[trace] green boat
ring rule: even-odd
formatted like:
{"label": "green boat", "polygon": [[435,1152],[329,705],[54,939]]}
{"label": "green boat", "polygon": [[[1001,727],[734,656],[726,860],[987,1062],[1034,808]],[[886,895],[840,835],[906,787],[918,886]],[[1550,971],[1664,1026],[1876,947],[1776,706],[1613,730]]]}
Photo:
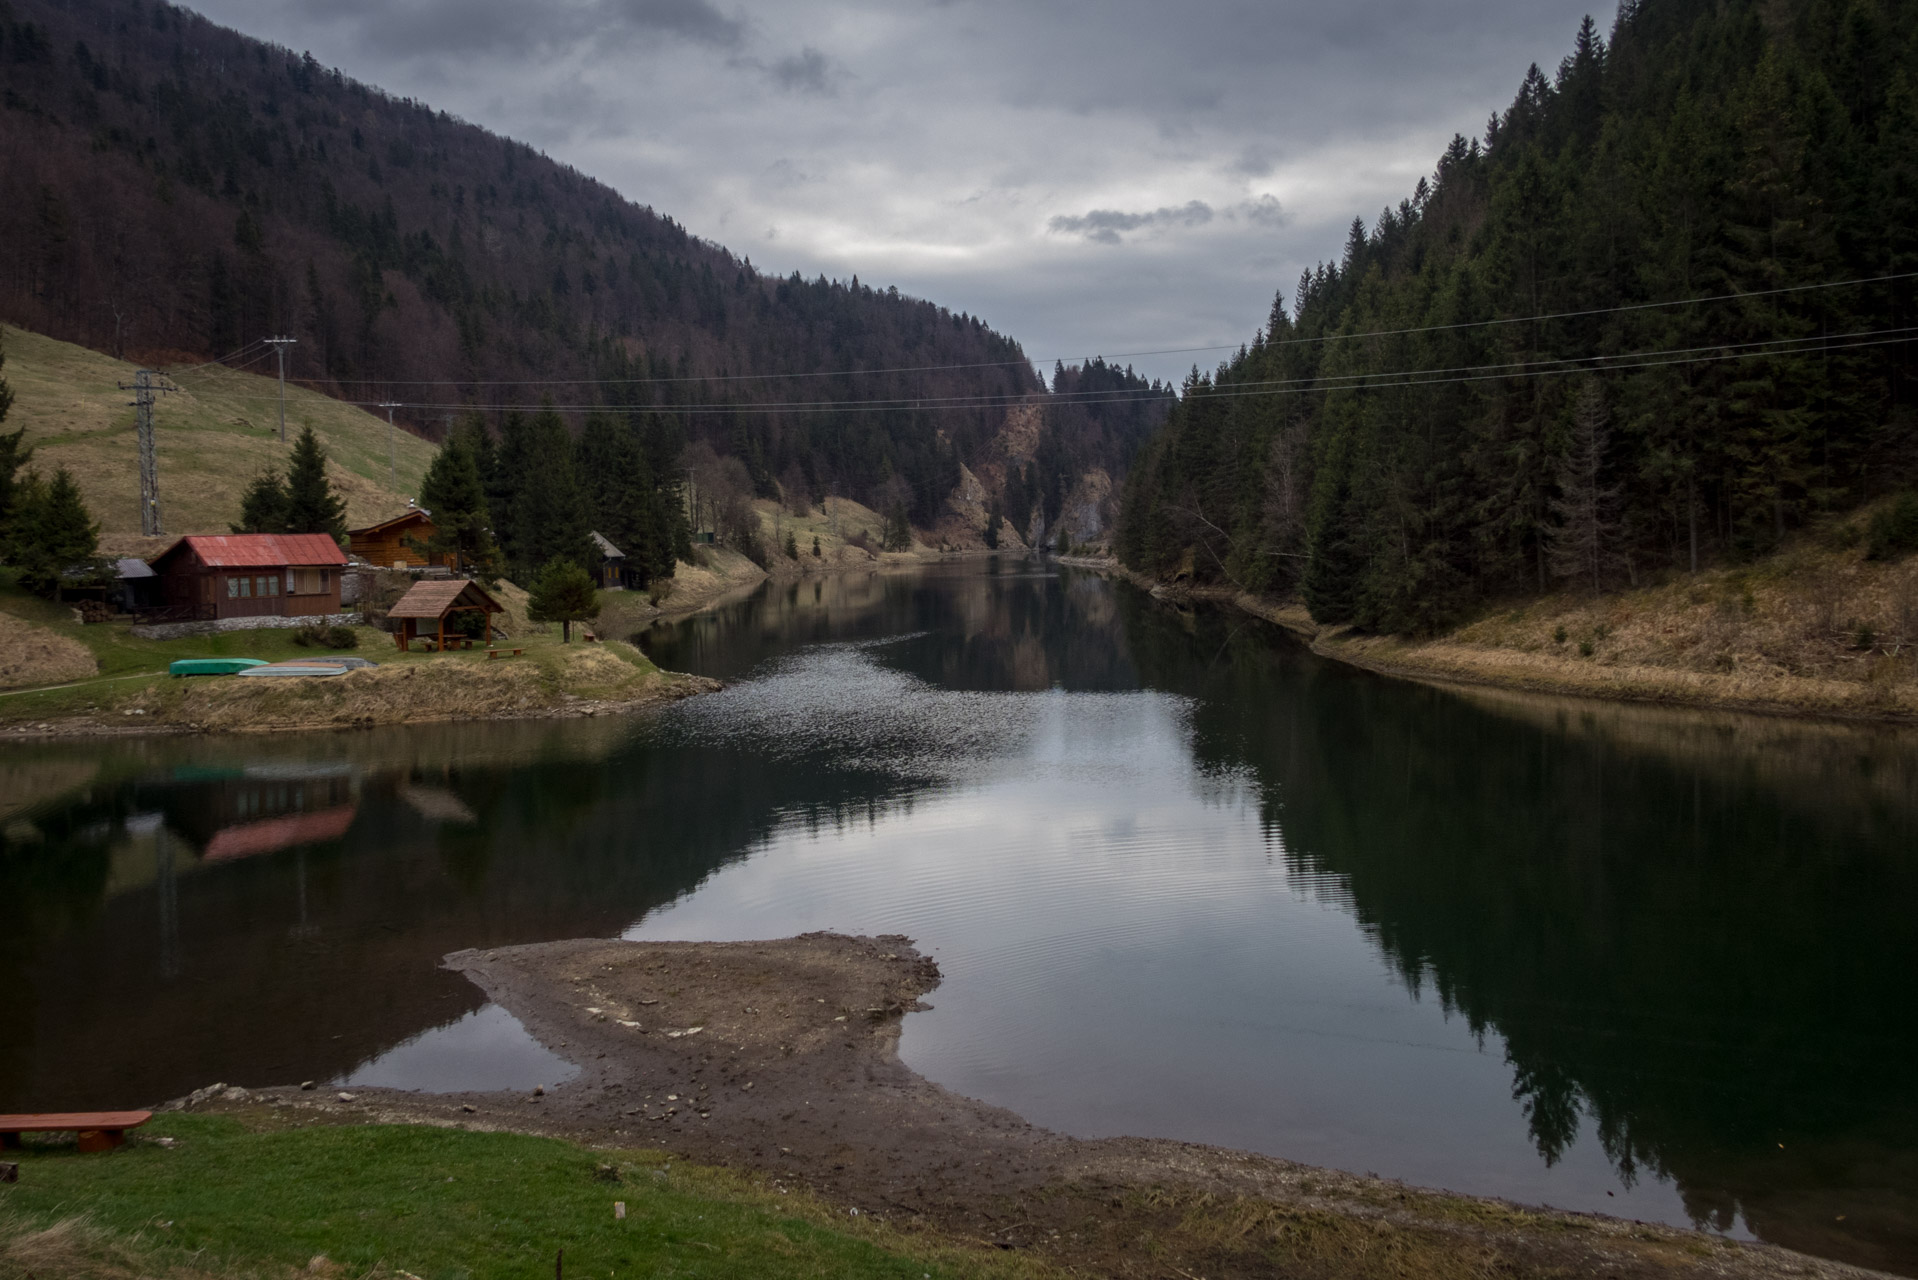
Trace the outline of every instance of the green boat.
{"label": "green boat", "polygon": [[265,665],[264,660],[249,658],[205,658],[176,660],[169,664],[169,674],[178,677],[238,674],[250,668]]}

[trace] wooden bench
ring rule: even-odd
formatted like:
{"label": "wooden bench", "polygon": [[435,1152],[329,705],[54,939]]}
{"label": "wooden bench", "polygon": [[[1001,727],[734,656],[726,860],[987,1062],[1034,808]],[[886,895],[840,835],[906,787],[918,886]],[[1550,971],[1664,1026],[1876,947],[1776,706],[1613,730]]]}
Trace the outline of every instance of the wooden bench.
{"label": "wooden bench", "polygon": [[106,1151],[125,1144],[125,1130],[145,1125],[152,1117],[151,1111],[121,1111],[0,1115],[0,1148],[17,1150],[21,1145],[21,1134],[31,1132],[77,1132],[79,1150],[83,1152]]}
{"label": "wooden bench", "polygon": [[522,655],[524,651],[522,648],[502,649],[488,648],[485,655],[490,660],[507,656],[517,657]]}

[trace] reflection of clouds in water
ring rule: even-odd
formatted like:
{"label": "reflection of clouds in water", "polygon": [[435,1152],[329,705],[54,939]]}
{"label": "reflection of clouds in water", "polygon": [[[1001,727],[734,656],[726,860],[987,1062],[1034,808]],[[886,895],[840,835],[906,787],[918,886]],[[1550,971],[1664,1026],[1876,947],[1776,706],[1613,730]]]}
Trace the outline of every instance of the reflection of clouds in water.
{"label": "reflection of clouds in water", "polygon": [[351,1070],[332,1085],[350,1087],[380,1087],[445,1093],[532,1089],[535,1085],[553,1086],[574,1078],[580,1069],[544,1047],[503,1007],[491,1003],[449,1024],[425,1031]]}
{"label": "reflection of clouds in water", "polygon": [[882,641],[817,646],[764,667],[750,680],[712,696],[677,704],[662,722],[665,746],[723,747],[778,761],[822,756],[834,766],[926,782],[973,783],[1000,771],[1008,760],[1043,767],[1067,776],[1168,770],[1182,779],[1193,769],[1185,744],[1190,710],[1187,700],[1156,692],[1115,694],[975,692],[943,690],[875,662],[872,651],[912,636],[895,636]]}

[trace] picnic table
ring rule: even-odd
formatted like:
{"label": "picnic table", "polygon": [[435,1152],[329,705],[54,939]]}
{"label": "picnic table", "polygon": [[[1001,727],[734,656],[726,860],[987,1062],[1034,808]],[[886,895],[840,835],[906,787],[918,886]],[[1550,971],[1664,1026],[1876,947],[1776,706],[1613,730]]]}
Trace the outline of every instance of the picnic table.
{"label": "picnic table", "polygon": [[21,1145],[21,1134],[29,1132],[77,1132],[79,1149],[83,1152],[106,1151],[125,1143],[125,1130],[145,1125],[152,1117],[151,1111],[115,1111],[0,1115],[0,1148],[17,1150]]}

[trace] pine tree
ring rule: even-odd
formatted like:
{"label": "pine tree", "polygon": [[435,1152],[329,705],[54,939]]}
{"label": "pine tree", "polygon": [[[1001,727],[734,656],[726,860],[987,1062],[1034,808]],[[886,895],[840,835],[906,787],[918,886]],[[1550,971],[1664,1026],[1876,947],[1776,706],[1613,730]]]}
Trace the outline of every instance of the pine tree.
{"label": "pine tree", "polygon": [[912,534],[904,500],[895,498],[886,510],[882,544],[885,551],[905,551],[910,549],[912,544]]}
{"label": "pine tree", "polygon": [[[523,441],[523,460],[515,473],[511,499],[515,545],[508,562],[522,579],[530,579],[551,561],[565,560],[577,565],[597,562],[589,536],[592,531],[588,497],[580,481],[571,438],[561,417],[548,405],[529,422]],[[502,467],[513,465],[511,460],[502,456]]]}
{"label": "pine tree", "polygon": [[559,621],[562,625],[564,642],[570,642],[571,623],[598,617],[601,607],[593,577],[576,563],[565,559],[555,559],[544,566],[535,578],[529,594],[528,619],[537,622]]}
{"label": "pine tree", "polygon": [[[24,443],[25,427],[20,427],[9,433],[0,432],[0,554],[5,553],[9,528],[16,502],[17,479],[21,468],[32,459],[33,447]],[[13,402],[13,393],[3,375],[5,362],[4,348],[0,346],[0,424],[4,424]]]}
{"label": "pine tree", "polygon": [[268,470],[255,477],[248,485],[243,495],[240,520],[228,527],[236,534],[258,533],[277,534],[291,532],[288,524],[289,512],[289,496],[285,482],[278,473]]}
{"label": "pine tree", "polygon": [[295,443],[288,469],[286,484],[285,531],[289,533],[327,533],[343,543],[345,538],[345,501],[334,493],[326,474],[326,456],[310,426],[303,427]]}
{"label": "pine tree", "polygon": [[999,502],[996,498],[988,504],[984,534],[985,548],[997,550],[1000,539],[1000,528],[1003,518]]}
{"label": "pine tree", "polygon": [[1616,558],[1618,488],[1603,483],[1610,436],[1603,389],[1595,379],[1581,386],[1573,413],[1570,445],[1557,470],[1557,494],[1550,503],[1558,524],[1548,532],[1548,559],[1554,573],[1560,577],[1588,582],[1594,594],[1601,591],[1607,568]]}
{"label": "pine tree", "polygon": [[471,572],[489,584],[497,579],[500,557],[490,529],[490,520],[473,444],[474,429],[468,425],[451,433],[422,478],[419,503],[429,513],[435,530],[421,548],[432,556],[450,557],[455,571]]}
{"label": "pine tree", "polygon": [[18,567],[20,585],[39,595],[57,597],[64,582],[75,579],[91,583],[103,579],[105,567],[98,554],[99,526],[93,522],[71,473],[62,466],[49,484],[31,472],[17,488],[15,518],[11,525],[11,559]]}

